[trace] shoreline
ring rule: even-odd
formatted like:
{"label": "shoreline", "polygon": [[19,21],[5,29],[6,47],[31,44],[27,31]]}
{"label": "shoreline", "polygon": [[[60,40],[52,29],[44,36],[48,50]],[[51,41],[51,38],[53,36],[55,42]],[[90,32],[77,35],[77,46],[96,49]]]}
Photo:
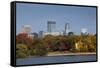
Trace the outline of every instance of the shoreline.
{"label": "shoreline", "polygon": [[96,52],[86,52],[76,53],[72,53],[68,52],[70,53],[66,52],[62,53],[64,52],[60,53],[50,53],[46,55],[49,56],[62,56],[67,55],[65,56],[69,55],[67,56],[72,55],[96,55]]}
{"label": "shoreline", "polygon": [[[50,53],[44,56],[31,56],[26,58],[30,58],[33,57],[35,58],[39,57],[37,58],[42,57],[50,57],[63,56],[79,56],[82,55],[80,56],[84,55],[82,56],[90,55],[96,55],[96,52],[79,52],[75,53],[69,52],[50,52]],[[16,58],[19,59],[25,59],[23,58]]]}

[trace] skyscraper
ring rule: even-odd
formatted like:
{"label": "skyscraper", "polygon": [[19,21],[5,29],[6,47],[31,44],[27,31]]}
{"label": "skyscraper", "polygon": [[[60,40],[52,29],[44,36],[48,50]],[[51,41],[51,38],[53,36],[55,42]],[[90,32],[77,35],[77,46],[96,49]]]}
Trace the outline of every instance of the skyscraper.
{"label": "skyscraper", "polygon": [[26,33],[29,34],[30,33],[32,29],[31,25],[23,25],[21,31],[22,33]]}
{"label": "skyscraper", "polygon": [[44,31],[39,31],[39,35],[38,33],[39,37],[39,38],[43,38],[44,36]]}
{"label": "skyscraper", "polygon": [[56,22],[54,21],[48,21],[47,24],[47,32],[54,32],[56,27]]}

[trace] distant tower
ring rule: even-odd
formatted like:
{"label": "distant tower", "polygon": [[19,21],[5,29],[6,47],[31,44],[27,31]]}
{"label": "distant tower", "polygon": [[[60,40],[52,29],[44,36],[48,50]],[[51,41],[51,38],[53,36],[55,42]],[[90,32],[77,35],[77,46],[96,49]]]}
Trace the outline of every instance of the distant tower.
{"label": "distant tower", "polygon": [[44,36],[44,31],[39,31],[39,38],[43,38]]}
{"label": "distant tower", "polygon": [[69,35],[68,34],[70,30],[70,26],[69,23],[66,23],[65,26],[65,35]]}
{"label": "distant tower", "polygon": [[38,33],[34,32],[35,33],[31,33],[32,37],[34,38],[38,38]]}
{"label": "distant tower", "polygon": [[86,28],[82,28],[81,31],[81,35],[88,35],[88,32]]}
{"label": "distant tower", "polygon": [[21,31],[22,33],[26,33],[29,34],[30,33],[32,28],[31,25],[23,25]]}
{"label": "distant tower", "polygon": [[47,32],[54,32],[56,27],[56,22],[54,21],[48,21],[47,24]]}

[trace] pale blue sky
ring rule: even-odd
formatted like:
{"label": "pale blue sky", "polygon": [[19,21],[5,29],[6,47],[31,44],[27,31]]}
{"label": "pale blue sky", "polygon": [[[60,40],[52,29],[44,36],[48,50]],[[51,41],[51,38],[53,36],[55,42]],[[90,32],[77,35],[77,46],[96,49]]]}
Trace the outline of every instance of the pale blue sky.
{"label": "pale blue sky", "polygon": [[51,5],[36,4],[22,3],[17,3],[16,8],[16,29],[17,33],[19,33],[21,29],[22,26],[25,25],[31,25],[32,27],[32,32],[40,32],[38,31],[42,30],[46,32],[47,32],[47,21],[55,21],[56,23],[56,27],[57,31],[61,31],[64,30],[65,23],[69,23],[70,25],[70,27],[71,31],[75,33],[75,34],[79,34],[80,33],[80,29],[83,28],[87,28],[88,30],[88,32],[95,34],[96,32],[96,8],[94,7],[85,7],[71,6]]}

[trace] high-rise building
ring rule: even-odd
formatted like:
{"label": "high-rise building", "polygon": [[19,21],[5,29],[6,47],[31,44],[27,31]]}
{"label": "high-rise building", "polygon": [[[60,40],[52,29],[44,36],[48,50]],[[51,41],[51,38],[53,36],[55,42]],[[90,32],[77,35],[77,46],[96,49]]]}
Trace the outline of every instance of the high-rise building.
{"label": "high-rise building", "polygon": [[39,35],[38,33],[39,37],[39,38],[43,38],[44,36],[44,31],[39,31]]}
{"label": "high-rise building", "polygon": [[23,25],[21,31],[22,33],[26,33],[29,34],[30,33],[32,28],[31,25]]}
{"label": "high-rise building", "polygon": [[47,32],[54,32],[56,27],[56,22],[54,21],[48,21],[47,24]]}

